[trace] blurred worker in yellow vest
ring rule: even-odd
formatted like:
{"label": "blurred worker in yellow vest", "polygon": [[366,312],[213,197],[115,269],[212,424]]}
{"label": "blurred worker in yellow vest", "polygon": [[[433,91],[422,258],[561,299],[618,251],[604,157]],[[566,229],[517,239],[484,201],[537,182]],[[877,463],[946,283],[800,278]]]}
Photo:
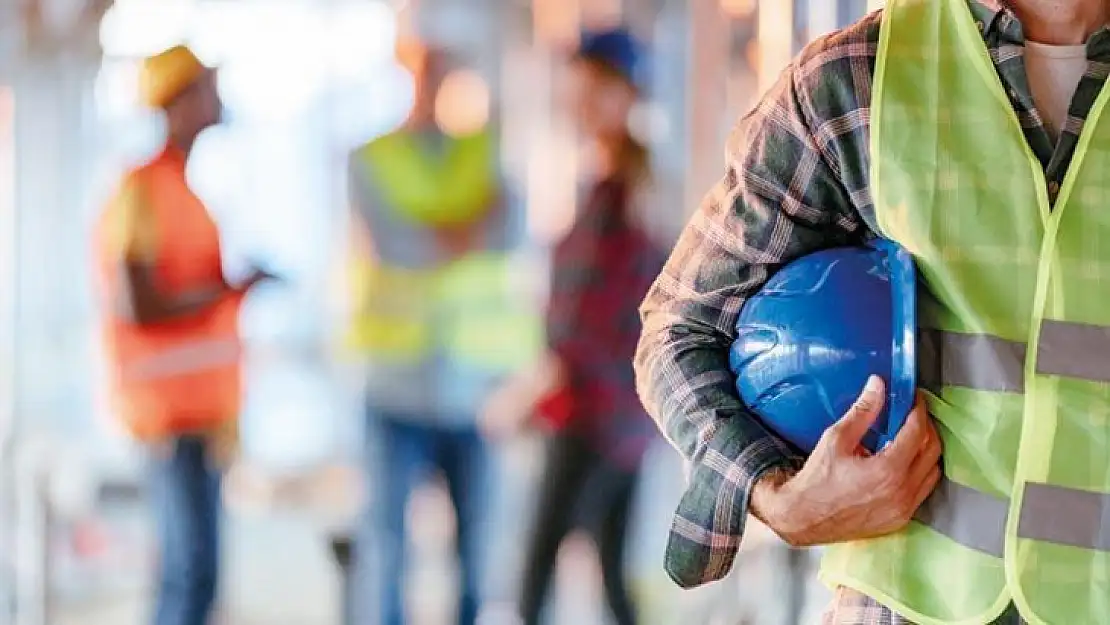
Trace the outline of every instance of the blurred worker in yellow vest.
{"label": "blurred worker in yellow vest", "polygon": [[217,92],[215,70],[204,66],[190,50],[179,45],[145,60],[141,69],[141,97],[145,105],[164,112],[167,124],[166,144],[154,158],[128,172],[100,219],[96,244],[101,291],[107,313],[103,332],[111,367],[112,395],[117,415],[137,438],[158,448],[151,473],[160,551],[158,595],[154,618],[155,625],[207,625],[217,591],[221,468],[235,443],[241,396],[239,310],[243,296],[250,288],[272,276],[257,270],[241,285],[230,285],[223,276],[220,238],[214,221],[186,181],[186,163],[198,135],[221,120],[222,104]]}
{"label": "blurred worker in yellow vest", "polygon": [[349,340],[368,366],[367,402],[371,486],[369,522],[362,529],[356,554],[356,581],[374,585],[362,591],[358,622],[404,623],[405,507],[414,486],[437,470],[444,474],[457,513],[458,549],[461,567],[459,624],[473,625],[479,612],[483,543],[480,531],[489,488],[489,455],[477,425],[477,414],[492,390],[510,373],[534,359],[539,350],[541,321],[527,294],[515,291],[510,252],[520,241],[521,220],[507,200],[497,161],[496,138],[487,126],[462,134],[446,132],[436,113],[453,105],[439,98],[454,61],[445,51],[407,42],[399,46],[400,59],[416,80],[414,103],[404,126],[355,150],[350,159],[350,194],[356,224],[365,244],[356,256],[353,276],[354,314]]}

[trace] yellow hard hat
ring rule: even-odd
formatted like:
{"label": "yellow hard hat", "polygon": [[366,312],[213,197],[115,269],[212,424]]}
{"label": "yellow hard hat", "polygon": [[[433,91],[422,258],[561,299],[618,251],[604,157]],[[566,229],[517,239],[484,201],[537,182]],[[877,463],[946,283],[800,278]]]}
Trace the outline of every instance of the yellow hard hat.
{"label": "yellow hard hat", "polygon": [[414,36],[408,35],[404,35],[397,38],[395,45],[395,55],[399,64],[411,72],[418,72],[423,69],[428,58],[430,50],[424,42]]}
{"label": "yellow hard hat", "polygon": [[153,108],[163,108],[171,102],[186,88],[211,69],[203,64],[189,48],[183,45],[177,45],[150,57],[144,59],[140,73],[139,87],[141,100],[146,105]]}

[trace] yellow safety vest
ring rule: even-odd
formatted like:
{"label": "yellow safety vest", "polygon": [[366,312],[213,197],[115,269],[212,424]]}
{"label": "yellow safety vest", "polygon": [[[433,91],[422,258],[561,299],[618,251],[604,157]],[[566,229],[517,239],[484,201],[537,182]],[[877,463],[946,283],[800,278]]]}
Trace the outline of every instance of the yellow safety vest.
{"label": "yellow safety vest", "polygon": [[484,132],[461,138],[444,138],[447,143],[441,156],[430,156],[410,132],[400,130],[374,140],[362,148],[362,157],[388,206],[411,222],[424,226],[439,226],[471,223],[482,217],[497,193],[497,181],[494,169],[494,136],[490,133]]}
{"label": "yellow safety vest", "polygon": [[[454,362],[496,372],[510,371],[534,358],[540,349],[542,330],[537,311],[527,295],[515,291],[515,268],[506,253],[471,253],[445,265],[428,269],[408,268],[356,257],[351,275],[356,313],[348,342],[379,363],[418,364],[439,347]],[[472,222],[483,217],[497,193],[492,135],[486,133],[449,141],[441,157],[429,156],[408,132],[399,131],[371,142],[359,152],[389,211],[419,227],[431,228]]]}
{"label": "yellow safety vest", "polygon": [[835,546],[827,551],[821,575],[825,583],[855,588],[919,624],[988,624],[1014,602],[1026,622],[1067,625],[1110,623],[1110,303],[1110,123],[1102,118],[1110,91],[1103,89],[1086,123],[1057,201],[1051,206],[1041,165],[1032,153],[965,0],[889,0],[883,19],[872,101],[871,178],[880,234],[904,245],[915,257],[928,296],[922,307],[921,349],[931,355],[920,375],[944,445],[944,480],[907,529],[890,537]]}

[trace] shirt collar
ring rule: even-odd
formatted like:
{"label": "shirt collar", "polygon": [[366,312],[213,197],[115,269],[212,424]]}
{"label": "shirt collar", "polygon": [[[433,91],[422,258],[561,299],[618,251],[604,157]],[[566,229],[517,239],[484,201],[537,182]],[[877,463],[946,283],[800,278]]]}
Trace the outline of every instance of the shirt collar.
{"label": "shirt collar", "polygon": [[973,17],[976,21],[976,23],[984,37],[997,27],[998,18],[1005,13],[1010,12],[999,0],[969,0],[968,3]]}
{"label": "shirt collar", "polygon": [[[968,0],[971,12],[984,38],[990,40],[992,35],[997,35],[998,39],[1003,42],[1024,45],[1025,39],[1022,26],[1008,0]],[[1088,42],[1088,57],[1103,60],[1110,57],[1110,28],[1104,27],[1094,33]]]}

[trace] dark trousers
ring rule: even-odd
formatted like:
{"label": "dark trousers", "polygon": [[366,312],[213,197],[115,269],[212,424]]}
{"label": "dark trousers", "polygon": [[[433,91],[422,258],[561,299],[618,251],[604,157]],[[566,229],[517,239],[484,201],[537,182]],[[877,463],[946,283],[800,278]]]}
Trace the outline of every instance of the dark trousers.
{"label": "dark trousers", "polygon": [[556,563],[557,553],[564,538],[582,521],[593,537],[599,552],[606,598],[610,611],[618,625],[632,625],[636,622],[635,611],[626,587],[623,567],[625,540],[632,510],[638,472],[613,467],[580,438],[563,434],[554,436],[549,444],[547,466],[543,476],[525,567],[520,609],[524,625],[538,625]]}
{"label": "dark trousers", "polygon": [[207,625],[215,601],[218,583],[219,527],[221,504],[221,476],[208,458],[206,441],[198,437],[182,437],[172,441],[168,456],[154,459],[151,474],[151,490],[156,522],[159,550],[159,570],[154,625]]}
{"label": "dark trousers", "polygon": [[373,433],[380,438],[374,443],[369,469],[375,485],[368,522],[362,526],[356,549],[356,583],[362,598],[354,601],[355,625],[378,623],[385,625],[403,625],[409,622],[404,609],[405,583],[408,566],[407,549],[406,504],[415,487],[438,470],[444,476],[457,518],[457,546],[460,569],[458,624],[474,625],[480,610],[484,514],[490,483],[489,454],[485,442],[476,427],[441,428],[419,424],[401,416],[373,415],[370,424]]}

